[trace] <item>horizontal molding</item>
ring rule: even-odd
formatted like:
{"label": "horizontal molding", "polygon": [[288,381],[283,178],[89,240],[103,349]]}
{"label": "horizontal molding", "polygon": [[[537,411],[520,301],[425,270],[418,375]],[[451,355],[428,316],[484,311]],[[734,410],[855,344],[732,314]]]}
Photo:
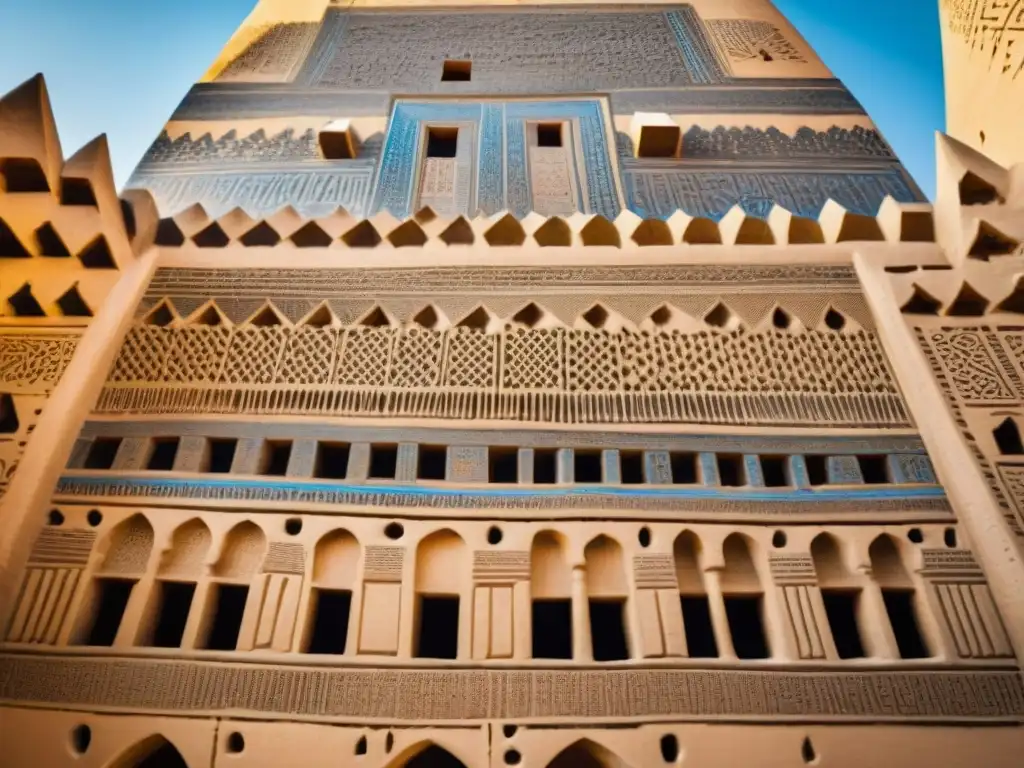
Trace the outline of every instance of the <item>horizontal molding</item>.
{"label": "horizontal molding", "polygon": [[90,708],[137,713],[207,715],[250,713],[269,718],[306,719],[343,719],[347,722],[439,722],[500,719],[521,721],[572,718],[588,720],[675,717],[684,719],[805,720],[940,721],[1004,720],[1018,723],[1024,715],[1024,685],[1018,671],[862,671],[828,674],[799,672],[653,669],[565,670],[406,669],[388,670],[271,666],[263,664],[45,657],[0,655],[0,701],[63,708]]}

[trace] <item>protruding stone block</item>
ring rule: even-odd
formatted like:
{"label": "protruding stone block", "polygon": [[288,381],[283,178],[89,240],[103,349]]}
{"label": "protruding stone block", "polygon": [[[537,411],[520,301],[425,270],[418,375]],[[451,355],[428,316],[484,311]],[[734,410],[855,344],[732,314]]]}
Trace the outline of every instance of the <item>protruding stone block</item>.
{"label": "protruding stone block", "polygon": [[682,132],[679,125],[666,113],[650,113],[636,112],[632,118],[630,133],[636,157],[645,158],[675,158],[680,156],[682,151]]}

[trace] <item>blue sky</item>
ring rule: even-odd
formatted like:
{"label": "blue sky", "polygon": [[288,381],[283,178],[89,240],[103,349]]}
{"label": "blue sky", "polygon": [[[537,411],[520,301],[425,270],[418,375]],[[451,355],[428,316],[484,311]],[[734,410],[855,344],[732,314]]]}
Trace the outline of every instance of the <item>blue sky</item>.
{"label": "blue sky", "polygon": [[[0,94],[40,71],[46,76],[66,156],[99,133],[109,134],[117,181],[121,185],[193,82],[200,77],[232,33],[254,5],[256,0],[66,0],[0,0]],[[936,0],[862,0],[846,3],[835,0],[774,0],[777,7],[794,23],[833,71],[861,101],[929,198],[934,195],[934,132],[945,124]]]}

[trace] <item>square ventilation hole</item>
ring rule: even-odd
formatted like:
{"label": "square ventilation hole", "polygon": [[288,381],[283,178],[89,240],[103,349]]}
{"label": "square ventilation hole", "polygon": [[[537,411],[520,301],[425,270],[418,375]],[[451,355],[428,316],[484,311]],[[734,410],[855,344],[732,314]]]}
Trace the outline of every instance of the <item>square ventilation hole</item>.
{"label": "square ventilation hole", "polygon": [[468,59],[446,59],[443,64],[441,81],[458,81],[465,82],[471,80],[472,61]]}
{"label": "square ventilation hole", "polygon": [[563,147],[562,132],[562,123],[541,123],[537,125],[537,144],[541,147]]}
{"label": "square ventilation hole", "polygon": [[452,158],[456,157],[458,138],[458,128],[446,127],[429,127],[427,131],[427,158]]}

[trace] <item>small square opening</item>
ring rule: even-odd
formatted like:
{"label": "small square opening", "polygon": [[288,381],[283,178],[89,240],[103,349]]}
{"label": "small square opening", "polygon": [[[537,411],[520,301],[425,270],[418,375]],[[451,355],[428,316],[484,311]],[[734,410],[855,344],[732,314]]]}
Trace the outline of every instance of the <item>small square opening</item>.
{"label": "small square opening", "polygon": [[537,125],[537,145],[541,147],[563,147],[562,133],[563,123],[541,123]]}
{"label": "small square opening", "polygon": [[762,456],[760,460],[764,482],[766,487],[785,487],[790,485],[787,468],[787,461],[786,457],[774,456]]}
{"label": "small square opening", "polygon": [[196,587],[195,583],[169,582],[158,582],[158,594],[157,620],[150,646],[162,648],[175,648],[180,647],[190,612]]}
{"label": "small square opening", "polygon": [[593,658],[597,662],[624,660],[629,658],[624,617],[624,600],[603,600],[589,599],[589,613],[591,626]]}
{"label": "small square opening", "polygon": [[588,451],[574,450],[574,481],[577,483],[601,483],[603,479],[602,474],[602,469],[601,452],[597,451]]}
{"label": "small square opening", "polygon": [[317,449],[317,457],[314,470],[314,476],[318,478],[333,479],[343,479],[347,476],[350,448],[348,443],[335,443],[319,442]]}
{"label": "small square opening", "polygon": [[290,441],[268,441],[265,446],[263,460],[263,465],[260,474],[265,475],[278,476],[282,476],[286,475],[291,454],[292,444]]}
{"label": "small square opening", "polygon": [[471,76],[472,62],[468,59],[446,59],[443,64],[441,81],[471,81]]}
{"label": "small square opening", "polygon": [[863,479],[866,484],[886,484],[890,482],[886,456],[882,455],[860,455],[856,457]]}
{"label": "small square opening", "polygon": [[555,599],[551,600],[532,600],[532,658],[559,659],[571,659],[573,654],[571,601],[566,599]]}
{"label": "small square opening", "polygon": [[446,446],[428,445],[419,445],[418,450],[417,479],[424,480],[446,480],[446,466],[447,450]]}
{"label": "small square opening", "polygon": [[209,650],[217,650],[232,651],[236,649],[249,591],[249,585],[218,584],[212,587],[212,594],[209,600],[211,621],[205,640],[202,647]]}
{"label": "small square opening", "polygon": [[622,451],[620,454],[620,464],[621,482],[624,484],[644,484],[644,457],[642,451]]}
{"label": "small square opening", "polygon": [[458,650],[459,604],[459,596],[431,596],[421,595],[419,604],[420,616],[416,658],[456,659]]}
{"label": "small square opening", "polygon": [[709,602],[706,595],[680,595],[685,635],[689,658],[715,658],[719,655],[712,621]]}
{"label": "small square opening", "polygon": [[391,444],[376,444],[370,446],[370,456],[369,479],[395,479],[397,464],[397,445]]}
{"label": "small square opening", "polygon": [[518,450],[514,448],[498,448],[492,447],[488,449],[489,469],[489,483],[518,483]]}
{"label": "small square opening", "polygon": [[670,455],[670,465],[673,484],[682,484],[687,485],[697,483],[697,454],[689,452],[672,452]]}
{"label": "small square opening", "polygon": [[161,438],[154,440],[147,464],[147,469],[158,471],[169,471],[173,469],[179,446],[179,438]]}
{"label": "small square opening", "polygon": [[308,642],[307,653],[316,654],[341,654],[345,652],[350,616],[351,592],[347,590],[332,590],[316,589],[313,596],[314,602],[313,628]]}
{"label": "small square opening", "polygon": [[718,455],[717,458],[720,485],[726,487],[734,487],[746,485],[745,471],[743,457],[738,455]]}
{"label": "small square opening", "polygon": [[557,449],[534,449],[534,484],[555,484],[557,481]]}
{"label": "small square opening", "polygon": [[237,447],[237,439],[210,439],[209,444],[207,471],[211,473],[230,473]]}
{"label": "small square opening", "polygon": [[97,438],[92,442],[84,462],[84,469],[104,470],[112,468],[119,448],[122,442],[122,438]]}
{"label": "small square opening", "polygon": [[822,455],[805,455],[805,465],[807,469],[809,483],[813,486],[828,485],[827,457]]}
{"label": "small square opening", "polygon": [[450,127],[429,127],[427,131],[427,158],[456,158],[458,139],[458,128]]}

